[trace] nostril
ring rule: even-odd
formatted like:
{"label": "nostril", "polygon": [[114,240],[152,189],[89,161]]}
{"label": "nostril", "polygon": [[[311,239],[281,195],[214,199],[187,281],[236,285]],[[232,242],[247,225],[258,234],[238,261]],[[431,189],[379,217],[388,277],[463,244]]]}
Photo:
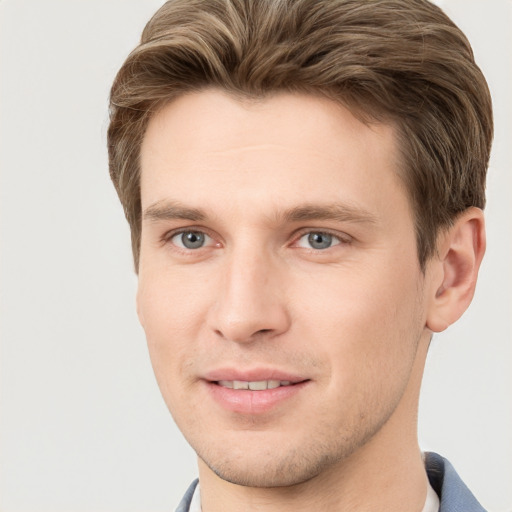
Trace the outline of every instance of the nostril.
{"label": "nostril", "polygon": [[228,329],[225,334],[220,328],[214,330],[215,335],[221,338],[234,341],[255,341],[270,334],[274,332],[274,329],[261,329],[256,331],[252,333],[240,333],[236,332],[232,329]]}
{"label": "nostril", "polygon": [[266,303],[262,305],[252,304],[245,306],[238,301],[235,305],[232,301],[227,301],[212,308],[208,320],[209,327],[218,339],[242,343],[258,341],[272,338],[287,331],[290,325],[290,319],[286,309],[279,304],[270,304]]}

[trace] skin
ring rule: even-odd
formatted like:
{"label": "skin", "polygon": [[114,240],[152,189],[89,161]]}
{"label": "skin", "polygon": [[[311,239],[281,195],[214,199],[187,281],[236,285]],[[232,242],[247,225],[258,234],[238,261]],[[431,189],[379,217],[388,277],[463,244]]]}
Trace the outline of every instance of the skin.
{"label": "skin", "polygon": [[[258,101],[241,102],[216,89],[181,96],[152,117],[141,150],[141,193],[143,217],[137,312],[146,333],[151,360],[163,397],[181,431],[198,455],[203,511],[258,510],[422,510],[426,494],[427,480],[416,438],[417,405],[422,373],[431,335],[456,320],[470,302],[485,243],[481,211],[472,208],[439,237],[438,253],[421,272],[417,257],[412,210],[398,174],[400,160],[393,125],[364,125],[343,107],[320,97],[280,93]],[[208,375],[225,368],[246,372],[286,372],[307,381],[298,392],[263,411],[232,411],[213,398]],[[204,234],[204,245],[189,249],[183,245],[182,231]],[[315,233],[332,244],[324,248],[312,247],[309,235]]]}

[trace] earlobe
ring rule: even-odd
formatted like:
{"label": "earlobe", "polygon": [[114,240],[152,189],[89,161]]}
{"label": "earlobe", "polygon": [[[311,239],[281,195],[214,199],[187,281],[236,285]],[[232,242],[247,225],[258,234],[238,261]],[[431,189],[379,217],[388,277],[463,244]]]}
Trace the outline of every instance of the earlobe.
{"label": "earlobe", "polygon": [[483,213],[481,209],[472,207],[462,213],[451,227],[439,235],[438,246],[438,254],[432,263],[435,268],[433,274],[438,278],[433,283],[431,297],[427,317],[427,328],[434,332],[441,332],[460,318],[471,302],[475,290],[478,272],[485,250],[485,226]]}

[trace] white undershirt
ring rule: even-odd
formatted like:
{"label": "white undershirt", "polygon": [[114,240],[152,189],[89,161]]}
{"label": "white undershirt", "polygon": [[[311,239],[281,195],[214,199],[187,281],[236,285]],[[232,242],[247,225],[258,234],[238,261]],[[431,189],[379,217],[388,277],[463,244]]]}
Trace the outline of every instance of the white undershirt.
{"label": "white undershirt", "polygon": [[194,491],[189,510],[189,512],[202,512],[200,495],[199,482],[198,483]]}
{"label": "white undershirt", "polygon": [[[440,503],[439,498],[437,494],[428,482],[427,491],[427,495],[425,504],[422,512],[439,512]],[[201,510],[199,507],[199,512],[201,512]],[[199,506],[200,508],[200,503]]]}
{"label": "white undershirt", "polygon": [[[427,495],[425,505],[422,512],[438,512],[440,503],[438,496],[431,486],[432,485],[428,484],[427,491]],[[190,507],[188,512],[202,512],[200,495],[199,482],[196,487],[192,498]]]}

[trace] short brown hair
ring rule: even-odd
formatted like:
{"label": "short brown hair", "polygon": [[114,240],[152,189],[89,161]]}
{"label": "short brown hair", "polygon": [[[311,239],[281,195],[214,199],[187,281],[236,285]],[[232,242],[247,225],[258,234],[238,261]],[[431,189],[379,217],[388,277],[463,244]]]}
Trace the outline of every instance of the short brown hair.
{"label": "short brown hair", "polygon": [[465,36],[439,8],[425,0],[171,0],[159,9],[144,29],[140,45],[130,54],[118,73],[111,90],[108,141],[110,173],[131,228],[134,261],[137,270],[140,250],[141,216],[139,152],[149,119],[164,105],[179,95],[209,87],[218,87],[239,96],[259,98],[277,91],[302,92],[325,95],[344,104],[365,122],[391,122],[396,126],[402,160],[399,172],[407,189],[415,217],[418,256],[422,269],[434,251],[439,230],[450,225],[459,213],[472,206],[483,208],[485,204],[485,180],[493,132],[491,100],[485,79],[475,63],[471,47]]}

